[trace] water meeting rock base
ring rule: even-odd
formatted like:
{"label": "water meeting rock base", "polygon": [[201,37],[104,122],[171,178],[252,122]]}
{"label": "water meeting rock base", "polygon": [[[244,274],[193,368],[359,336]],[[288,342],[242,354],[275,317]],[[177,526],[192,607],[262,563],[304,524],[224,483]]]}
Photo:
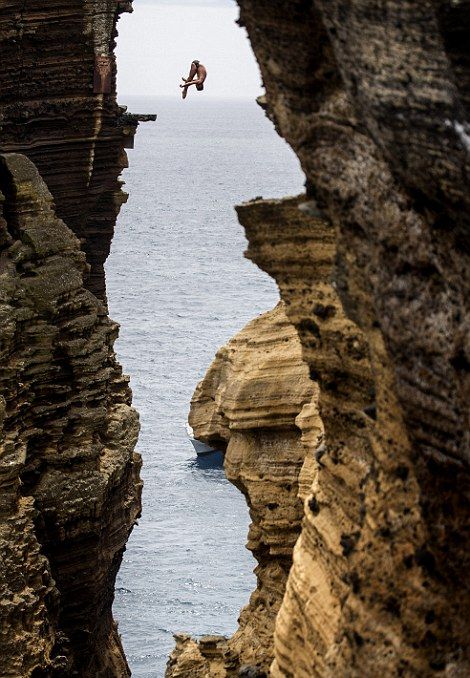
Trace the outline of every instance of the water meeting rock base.
{"label": "water meeting rock base", "polygon": [[[469,65],[467,47],[470,23],[468,2],[364,2],[283,0],[276,3],[240,0],[240,25],[245,26],[262,72],[267,95],[260,102],[278,131],[296,151],[306,176],[306,195],[281,201],[257,200],[237,208],[249,242],[247,256],[277,281],[286,317],[297,331],[311,384],[305,403],[279,378],[272,420],[256,416],[261,393],[254,376],[262,363],[253,350],[254,370],[227,369],[223,348],[192,401],[192,424],[202,439],[227,438],[226,473],[245,494],[252,519],[248,544],[257,559],[258,588],[242,612],[235,636],[218,644],[218,663],[207,663],[204,644],[180,636],[169,666],[168,676],[266,676],[304,678],[338,676],[465,676],[470,673],[468,542],[469,421],[468,268],[470,129],[468,123]],[[278,502],[272,501],[279,465],[295,468],[293,486],[304,509],[301,524],[291,515],[292,497],[277,490]],[[263,577],[277,566],[282,542],[284,563],[293,562],[287,577]],[[289,443],[285,437],[283,413],[276,410],[278,401],[292,414]],[[273,434],[269,464],[261,442],[253,453],[253,440],[265,441],[267,429]],[[285,365],[285,355],[273,346],[265,359]],[[269,602],[283,598],[274,621],[269,622]],[[287,523],[265,518],[274,502],[276,516],[289,515]],[[269,543],[277,543],[276,550],[258,548],[269,526]],[[239,432],[238,410],[253,412]],[[295,543],[285,524],[301,530]],[[183,659],[188,671],[177,673]],[[242,477],[250,459],[249,475]]]}
{"label": "water meeting rock base", "polygon": [[131,675],[111,611],[115,579],[130,531],[140,513],[140,457],[134,452],[139,428],[137,412],[132,408],[130,390],[112,349],[119,328],[107,315],[103,263],[108,255],[116,216],[125,198],[119,176],[127,162],[124,148],[130,145],[138,122],[116,104],[114,42],[117,17],[130,3],[102,0],[61,2],[13,1],[0,4],[0,27],[0,285],[1,364],[0,377],[0,674],[3,678],[122,677]]}
{"label": "water meeting rock base", "polygon": [[3,446],[0,478],[2,486],[0,548],[2,566],[1,581],[1,621],[0,632],[2,676],[76,675],[91,676],[130,675],[111,613],[115,580],[124,545],[140,510],[139,456],[134,453],[139,427],[137,414],[130,405],[130,390],[112,351],[118,328],[108,317],[103,304],[82,284],[87,262],[76,237],[55,214],[50,193],[32,162],[21,154],[0,155],[0,221],[2,248],[2,342],[1,405]]}
{"label": "water meeting rock base", "polygon": [[[167,670],[168,678],[255,677],[313,678],[380,676],[464,678],[470,674],[469,629],[469,326],[469,60],[470,16],[468,0],[386,0],[374,3],[363,0],[239,0],[241,25],[246,27],[267,91],[260,103],[279,134],[294,148],[306,176],[306,195],[277,200],[255,200],[237,209],[248,240],[247,256],[277,281],[282,303],[250,324],[219,351],[191,404],[191,423],[199,439],[224,445],[226,474],[246,497],[252,519],[247,543],[256,561],[257,586],[240,615],[238,630],[231,638],[178,636]],[[0,401],[2,444],[0,456],[0,674],[6,678],[122,677],[131,675],[111,612],[115,579],[128,536],[140,512],[140,457],[134,452],[139,425],[127,383],[113,353],[118,328],[107,315],[103,264],[108,255],[117,213],[125,198],[119,178],[138,120],[116,105],[114,45],[118,16],[133,3],[113,0],[10,0],[0,6],[0,306],[1,342]]]}

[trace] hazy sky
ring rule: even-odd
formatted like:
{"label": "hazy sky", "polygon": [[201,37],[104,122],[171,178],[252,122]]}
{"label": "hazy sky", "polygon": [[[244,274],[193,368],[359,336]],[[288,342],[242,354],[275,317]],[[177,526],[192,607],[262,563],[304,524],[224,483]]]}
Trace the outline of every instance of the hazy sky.
{"label": "hazy sky", "polygon": [[[204,94],[198,96],[223,98],[236,97],[253,99],[262,92],[259,71],[245,32],[234,23],[238,15],[238,8],[234,0],[134,0],[134,13],[122,15],[118,25],[119,34],[117,51],[118,59],[118,94],[180,95],[179,84],[183,75],[188,76],[190,62],[197,58],[206,66],[208,73]],[[189,96],[196,96],[196,91],[190,91]]]}

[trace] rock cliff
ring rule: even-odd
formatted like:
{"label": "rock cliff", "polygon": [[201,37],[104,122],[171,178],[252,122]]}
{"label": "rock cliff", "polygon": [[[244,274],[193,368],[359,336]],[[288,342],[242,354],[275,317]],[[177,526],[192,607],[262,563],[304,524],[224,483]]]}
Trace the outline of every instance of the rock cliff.
{"label": "rock cliff", "polygon": [[[250,509],[251,522],[247,545],[257,560],[257,588],[239,619],[239,629],[230,640],[203,639],[198,645],[187,636],[180,636],[168,670],[168,676],[188,675],[195,676],[211,675],[216,670],[222,675],[237,675],[240,669],[266,674],[272,661],[274,623],[279,610],[292,560],[292,550],[300,531],[302,504],[298,497],[298,481],[305,454],[295,419],[306,403],[316,403],[317,391],[301,355],[301,346],[295,329],[287,320],[282,302],[274,310],[264,314],[250,323],[218,353],[206,376],[196,390],[191,403],[190,420],[197,438],[211,443],[222,441],[226,447],[225,468],[227,476],[244,494]],[[206,667],[211,659],[211,671]]]}
{"label": "rock cliff", "polygon": [[[276,3],[240,0],[240,24],[246,27],[267,88],[262,104],[279,133],[292,145],[306,174],[306,196],[284,201],[254,201],[238,209],[249,243],[248,256],[277,280],[287,317],[297,329],[310,378],[319,388],[318,405],[306,402],[296,421],[304,448],[304,461],[299,477],[299,495],[304,501],[304,516],[274,634],[272,676],[463,676],[470,673],[468,607],[469,602],[468,517],[469,443],[468,248],[469,211],[468,42],[470,19],[468,2],[387,2],[282,0]],[[248,652],[251,666],[266,666],[268,642],[257,657],[250,638],[240,635],[239,657]],[[242,667],[241,675],[257,675],[254,668]],[[225,654],[224,670],[230,675],[229,655]],[[254,604],[250,619],[257,624]]]}
{"label": "rock cliff", "polygon": [[[238,209],[249,240],[248,256],[277,280],[284,305],[252,323],[220,352],[193,399],[191,421],[199,438],[226,443],[226,474],[245,494],[252,518],[248,544],[257,561],[257,588],[240,617],[239,629],[231,639],[179,637],[168,671],[171,676],[430,676],[470,675],[468,546],[469,434],[468,251],[470,127],[468,123],[470,10],[468,0],[385,0],[379,4],[360,0],[239,0],[241,16],[260,66],[266,90],[263,106],[276,128],[297,153],[306,176],[306,195],[281,201],[254,201]],[[129,672],[111,614],[114,580],[128,534],[140,510],[139,457],[133,452],[139,426],[126,382],[112,352],[118,327],[107,317],[103,269],[120,205],[125,198],[119,178],[137,121],[116,104],[114,45],[118,15],[132,6],[123,0],[9,0],[0,5],[0,213],[1,339],[0,406],[2,427],[0,523],[0,654],[4,676],[126,676]]]}
{"label": "rock cliff", "polygon": [[132,3],[101,0],[54,2],[13,0],[0,5],[0,47],[2,58],[0,77],[0,309],[1,339],[0,402],[1,420],[0,483],[0,674],[6,678],[59,676],[130,676],[111,611],[115,580],[127,538],[140,512],[140,458],[134,451],[139,428],[137,415],[131,406],[131,392],[112,351],[119,327],[107,317],[103,264],[108,253],[116,216],[125,197],[118,177],[127,160],[123,148],[131,144],[138,120],[116,105],[114,47],[116,19]]}
{"label": "rock cliff", "polygon": [[0,6],[0,50],[2,61],[0,76],[0,152],[23,152],[35,164],[54,198],[57,214],[82,242],[91,269],[85,273],[85,284],[101,299],[105,299],[104,262],[108,256],[117,213],[126,198],[119,175],[128,162],[123,148],[130,144],[136,125],[116,103],[116,65],[114,53],[117,20],[122,11],[131,11],[131,3],[113,0],[70,0],[66,2],[38,0],[12,0]]}
{"label": "rock cliff", "polygon": [[3,676],[76,675],[84,676],[125,675],[129,674],[111,614],[114,581],[128,534],[140,510],[139,457],[133,453],[139,429],[137,414],[130,406],[130,391],[112,350],[118,327],[108,318],[103,304],[82,285],[86,263],[77,238],[54,213],[51,195],[33,164],[24,155],[0,155],[2,296],[1,303],[2,342],[1,347],[2,461],[0,470],[2,534],[1,624],[2,668]]}

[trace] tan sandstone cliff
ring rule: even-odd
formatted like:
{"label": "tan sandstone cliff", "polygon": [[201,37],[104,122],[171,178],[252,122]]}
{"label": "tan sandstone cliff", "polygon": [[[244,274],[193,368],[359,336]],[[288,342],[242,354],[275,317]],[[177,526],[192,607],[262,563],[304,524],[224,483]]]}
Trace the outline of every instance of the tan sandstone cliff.
{"label": "tan sandstone cliff", "polygon": [[[470,18],[468,2],[365,1],[240,0],[240,23],[246,27],[266,85],[265,111],[298,155],[307,178],[307,196],[283,201],[256,201],[238,208],[249,242],[248,256],[277,280],[288,318],[298,331],[310,377],[319,386],[319,414],[307,404],[296,420],[305,448],[305,461],[299,477],[300,496],[305,499],[305,514],[274,635],[272,676],[465,676],[470,673],[469,638],[468,482],[469,476],[468,400],[469,388],[468,306],[469,158],[468,96],[469,90],[468,42]],[[257,652],[251,638],[244,637],[242,653]]]}
{"label": "tan sandstone cliff", "polygon": [[[266,672],[272,660],[274,623],[280,606],[287,578],[292,562],[292,548],[299,534],[302,514],[302,504],[298,497],[298,477],[306,453],[295,420],[305,404],[316,400],[317,391],[302,360],[300,342],[294,328],[287,320],[283,303],[253,321],[220,350],[192,399],[190,418],[196,437],[208,442],[225,441],[225,468],[227,476],[245,495],[250,511],[251,523],[247,545],[257,560],[257,588],[240,617],[239,629],[227,644],[207,637],[198,646],[188,637],[180,637],[168,671],[171,676],[188,675],[195,676],[212,675],[215,670],[222,675],[238,675],[239,669]],[[212,657],[213,665],[209,671],[209,662]]]}

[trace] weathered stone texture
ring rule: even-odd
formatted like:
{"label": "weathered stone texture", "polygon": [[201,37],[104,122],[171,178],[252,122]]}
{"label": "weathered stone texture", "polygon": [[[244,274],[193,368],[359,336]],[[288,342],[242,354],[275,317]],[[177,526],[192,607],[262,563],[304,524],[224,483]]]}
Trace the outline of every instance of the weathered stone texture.
{"label": "weathered stone texture", "polygon": [[[317,217],[314,203],[298,198],[284,201],[255,201],[237,209],[250,243],[247,255],[278,280],[288,316],[297,328],[310,373],[320,384],[320,415],[306,406],[296,420],[306,449],[306,457],[300,477],[300,491],[305,500],[305,516],[302,533],[296,546],[286,594],[276,624],[276,661],[272,668],[272,675],[289,675],[295,658],[295,675],[329,675],[329,671],[352,672],[362,670],[356,659],[348,653],[348,665],[343,665],[336,654],[344,652],[342,637],[365,646],[375,665],[385,671],[395,670],[392,654],[383,652],[383,643],[392,631],[397,636],[403,632],[400,618],[390,601],[403,599],[405,589],[411,602],[415,594],[416,573],[402,561],[416,549],[415,540],[422,538],[419,527],[420,512],[416,485],[407,465],[408,443],[403,433],[400,412],[390,393],[390,380],[380,338],[376,338],[372,352],[364,334],[345,314],[336,289],[330,282],[337,256],[333,226]],[[377,579],[392,571],[401,578],[385,600],[377,590]],[[378,419],[389,437],[385,445],[384,433],[374,427]],[[387,497],[386,506],[379,496],[382,491]],[[405,661],[406,651],[402,646],[403,656],[397,659]],[[374,385],[373,374],[381,375]]]}
{"label": "weathered stone texture", "polygon": [[[121,124],[122,111],[116,103],[115,88],[116,69],[114,52],[116,31],[115,27],[120,11],[130,11],[132,4],[110,0],[27,0],[10,0],[0,5],[0,51],[2,62],[0,74],[0,152],[22,152],[34,162],[53,196],[58,214],[82,241],[91,269],[85,274],[86,286],[101,298],[106,298],[103,265],[109,253],[117,213],[126,196],[121,189],[120,174],[127,161],[123,148],[126,143],[128,130]],[[96,62],[104,57],[109,65],[108,88],[102,93],[94,91],[94,75]]]}
{"label": "weathered stone texture", "polygon": [[[277,280],[287,316],[297,329],[312,382],[319,386],[318,401],[306,402],[296,420],[305,452],[297,486],[306,510],[275,631],[272,675],[300,678],[336,676],[467,676],[470,672],[468,522],[469,458],[468,229],[470,130],[468,125],[470,5],[466,0],[436,2],[343,0],[239,0],[241,25],[245,25],[262,73],[267,95],[260,102],[277,129],[296,151],[306,175],[307,196],[283,201],[255,201],[237,209],[249,241],[248,256]],[[256,666],[256,653],[248,637],[239,636]],[[216,412],[213,420],[220,434],[226,424]],[[253,638],[260,622],[252,612]]]}
{"label": "weathered stone texture", "polygon": [[9,0],[0,4],[0,159],[1,216],[0,221],[1,337],[0,390],[2,448],[0,455],[0,544],[2,568],[0,574],[0,675],[18,678],[23,676],[126,676],[130,674],[111,612],[115,578],[128,535],[140,511],[140,458],[134,452],[139,426],[128,385],[112,349],[119,328],[107,317],[103,265],[109,251],[116,216],[125,197],[118,176],[127,163],[124,147],[131,146],[139,116],[128,115],[116,104],[114,43],[118,15],[131,9],[131,3],[112,0],[71,0],[66,3],[53,0]]}
{"label": "weathered stone texture", "polygon": [[[461,38],[469,33],[468,3],[440,2],[287,1],[274,3],[240,0],[241,22],[246,26],[265,81],[267,113],[298,154],[306,174],[310,214],[323,218],[324,232],[335,240],[335,258],[323,285],[334,285],[327,294],[320,284],[311,287],[323,265],[322,246],[312,240],[313,266],[302,256],[303,273],[296,272],[298,217],[281,206],[254,206],[239,212],[248,229],[251,257],[277,278],[288,315],[298,329],[311,372],[320,385],[320,411],[325,429],[325,449],[314,470],[311,512],[308,507],[276,633],[274,675],[457,675],[469,673],[468,640],[468,437],[468,127],[464,117],[468,99],[468,57]],[[329,317],[331,293],[340,299],[353,334],[331,331],[339,310]],[[355,385],[354,362],[363,372]],[[277,247],[279,262],[265,254]],[[288,245],[279,246],[292,235],[294,252]],[[461,42],[451,40],[457,30]]]}
{"label": "weathered stone texture", "polygon": [[108,318],[103,304],[82,285],[86,263],[77,238],[54,213],[51,195],[33,164],[23,155],[0,155],[1,229],[1,359],[2,447],[0,459],[1,511],[0,647],[1,676],[123,676],[129,673],[111,612],[115,578],[128,535],[140,511],[139,457],[133,452],[139,429],[137,414],[131,407],[128,383],[116,361],[112,347],[118,327]]}
{"label": "weathered stone texture", "polygon": [[[423,20],[423,11],[432,14],[432,3],[386,2],[374,11],[363,2],[332,2],[325,11],[322,3],[282,2],[274,6],[241,1],[242,20],[246,25],[265,80],[271,117],[299,156],[307,176],[310,193],[342,232],[341,242],[358,263],[369,286],[380,326],[393,360],[401,404],[417,445],[427,453],[468,460],[467,418],[462,381],[465,375],[465,293],[468,280],[467,254],[461,234],[466,232],[469,156],[464,134],[448,123],[462,105],[447,63],[444,71],[434,62],[441,38],[434,21]],[[400,77],[408,77],[412,94],[405,95]],[[409,168],[401,183],[394,172],[405,166]],[[403,143],[387,141],[398,136],[398,126]],[[417,163],[424,164],[422,183]],[[442,395],[434,400],[427,395],[437,391]],[[454,218],[450,213],[455,203],[459,209]],[[447,57],[441,45],[440,64]],[[362,98],[350,84],[354,80]],[[395,31],[399,22],[403,33]]]}
{"label": "weathered stone texture", "polygon": [[[298,477],[306,453],[294,420],[306,403],[311,403],[317,395],[314,383],[309,380],[307,367],[302,360],[300,342],[293,326],[287,320],[282,303],[273,310],[264,314],[247,325],[241,332],[219,351],[206,376],[198,386],[192,400],[189,420],[197,438],[208,442],[223,441],[226,447],[225,466],[227,476],[243,493],[249,506],[251,521],[247,546],[256,558],[257,588],[241,613],[238,632],[219,648],[219,662],[215,665],[222,675],[236,676],[240,670],[253,672],[242,675],[266,675],[273,658],[273,630],[292,560],[292,550],[299,533],[303,506],[298,497]],[[185,675],[182,665],[191,659],[191,666],[201,666],[197,661],[198,652],[205,654],[206,650],[187,639],[179,640],[167,676]],[[217,675],[212,672],[200,675]]]}

